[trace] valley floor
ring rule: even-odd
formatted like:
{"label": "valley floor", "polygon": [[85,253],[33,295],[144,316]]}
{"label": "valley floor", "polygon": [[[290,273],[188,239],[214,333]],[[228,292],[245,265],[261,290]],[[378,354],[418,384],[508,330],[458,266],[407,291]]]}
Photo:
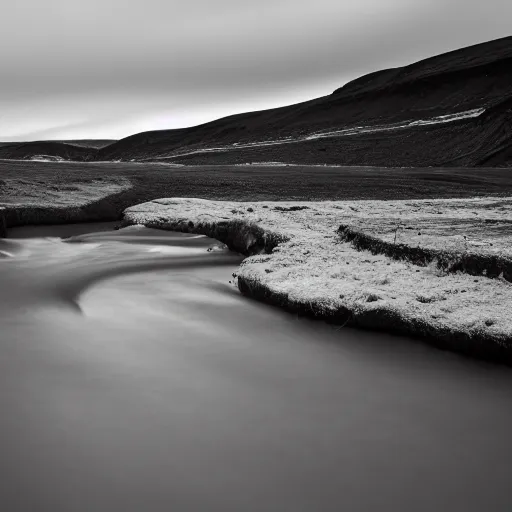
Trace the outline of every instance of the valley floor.
{"label": "valley floor", "polygon": [[[8,203],[50,205],[60,200],[59,195],[68,202],[84,203],[85,199],[79,189],[85,184],[121,185],[131,190],[125,194],[127,206],[162,197],[195,197],[218,200],[259,201],[304,200],[405,199],[504,196],[512,196],[512,168],[393,168],[350,166],[278,165],[224,165],[180,166],[171,164],[114,162],[36,162],[20,160],[0,160],[0,204]],[[104,195],[109,193],[106,186],[97,189]]]}

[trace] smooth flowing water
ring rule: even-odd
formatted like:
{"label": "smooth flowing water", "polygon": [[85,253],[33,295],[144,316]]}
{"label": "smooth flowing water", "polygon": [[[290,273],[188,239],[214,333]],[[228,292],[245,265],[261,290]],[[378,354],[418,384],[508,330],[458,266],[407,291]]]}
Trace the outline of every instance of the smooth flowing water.
{"label": "smooth flowing water", "polygon": [[[0,381],[0,510],[8,512],[127,512],[262,511],[269,512],[462,511],[512,511],[511,475],[512,467],[512,372],[506,368],[475,362],[402,338],[331,327],[303,320],[242,297],[229,281],[241,258],[221,250],[206,251],[215,242],[206,238],[137,228],[84,234],[83,228],[40,228],[12,230],[13,239],[0,241]],[[82,233],[68,242],[45,235]],[[108,224],[87,229],[109,229]]]}

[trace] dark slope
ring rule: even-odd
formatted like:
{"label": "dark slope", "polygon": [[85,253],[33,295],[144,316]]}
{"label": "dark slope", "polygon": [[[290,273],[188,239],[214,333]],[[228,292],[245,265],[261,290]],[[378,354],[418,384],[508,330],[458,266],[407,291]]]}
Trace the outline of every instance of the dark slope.
{"label": "dark slope", "polygon": [[110,139],[79,139],[75,140],[45,141],[48,142],[59,142],[75,146],[91,148],[99,149],[107,146],[116,142],[118,140]]}
{"label": "dark slope", "polygon": [[[163,159],[185,163],[240,163],[263,161],[399,166],[462,165],[512,165],[512,143],[510,99],[512,95],[512,36],[426,59],[406,67],[376,72],[353,81],[328,96],[299,104],[265,111],[236,115],[191,128],[140,133],[124,139],[99,150],[97,160],[119,159],[126,160]],[[481,116],[418,127],[396,128],[400,124],[468,111],[487,109]],[[309,134],[358,127],[382,127],[374,133],[344,134],[308,141],[302,140]],[[285,138],[296,139],[294,143],[244,148],[233,146]],[[221,150],[203,152],[213,147]]]}
{"label": "dark slope", "polygon": [[364,165],[395,167],[455,166],[460,167],[512,167],[512,103],[510,99],[490,108],[478,117],[448,123],[339,137],[329,137],[286,144],[209,152],[196,152],[192,154],[174,157],[168,161],[184,164],[240,164],[250,162],[283,162],[299,164]]}
{"label": "dark slope", "polygon": [[40,159],[38,158],[53,160],[79,160],[81,161],[93,159],[98,149],[93,147],[82,145],[74,145],[63,142],[55,141],[36,141],[34,142],[22,142],[4,143],[0,144],[0,159]]}

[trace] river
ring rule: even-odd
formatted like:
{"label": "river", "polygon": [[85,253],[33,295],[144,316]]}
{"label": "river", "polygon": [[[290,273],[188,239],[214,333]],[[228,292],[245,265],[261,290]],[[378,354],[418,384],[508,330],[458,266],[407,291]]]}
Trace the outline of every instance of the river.
{"label": "river", "polygon": [[[242,297],[229,280],[242,258],[216,247],[211,252],[212,239],[135,227],[115,231],[107,224],[13,229],[8,240],[0,241],[0,384],[0,510],[8,512],[187,512],[204,511],[235,512],[498,511],[512,511],[512,372],[508,368],[481,363],[434,349],[409,339],[334,327],[301,319]],[[75,235],[68,242],[57,237]]]}

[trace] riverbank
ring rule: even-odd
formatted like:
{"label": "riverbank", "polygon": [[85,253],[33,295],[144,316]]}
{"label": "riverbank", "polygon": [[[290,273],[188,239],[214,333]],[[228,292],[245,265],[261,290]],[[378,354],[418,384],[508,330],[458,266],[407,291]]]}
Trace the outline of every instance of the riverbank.
{"label": "riverbank", "polygon": [[[512,323],[509,312],[512,288],[502,273],[484,272],[485,268],[477,276],[468,274],[464,266],[447,266],[442,259],[397,258],[390,254],[355,243],[346,236],[347,225],[359,229],[365,224],[370,233],[386,225],[388,230],[407,223],[414,229],[416,224],[442,216],[445,228],[450,225],[438,242],[446,247],[455,262],[475,254],[482,258],[508,259],[507,241],[510,235],[506,227],[512,210],[512,198],[450,200],[309,202],[225,202],[194,199],[160,199],[129,208],[124,213],[124,224],[141,224],[155,228],[205,234],[227,244],[230,248],[247,256],[236,275],[239,290],[245,295],[297,314],[324,320],[338,325],[385,331],[421,338],[438,347],[497,362],[512,364]],[[502,229],[484,236],[484,226],[502,224]],[[382,237],[394,236],[391,245],[404,245],[404,239],[387,232]],[[432,248],[432,235],[426,242],[425,250]],[[463,226],[467,235],[461,235],[458,227]],[[423,236],[417,230],[415,237]]]}
{"label": "riverbank", "polygon": [[87,179],[77,177],[73,180],[64,180],[57,178],[39,183],[38,179],[0,179],[0,238],[8,235],[8,228],[31,225],[43,225],[109,221],[119,220],[122,210],[133,203],[129,198],[129,194],[132,188],[131,182],[123,177],[116,177],[104,178],[98,177]]}
{"label": "riverbank", "polygon": [[320,201],[379,200],[469,197],[512,196],[512,175],[508,169],[421,169],[288,165],[182,166],[163,164],[119,162],[44,162],[0,160],[0,207],[4,213],[0,217],[0,236],[5,235],[9,227],[32,225],[111,221],[119,220],[125,208],[162,197],[195,197],[213,200],[242,201]]}

